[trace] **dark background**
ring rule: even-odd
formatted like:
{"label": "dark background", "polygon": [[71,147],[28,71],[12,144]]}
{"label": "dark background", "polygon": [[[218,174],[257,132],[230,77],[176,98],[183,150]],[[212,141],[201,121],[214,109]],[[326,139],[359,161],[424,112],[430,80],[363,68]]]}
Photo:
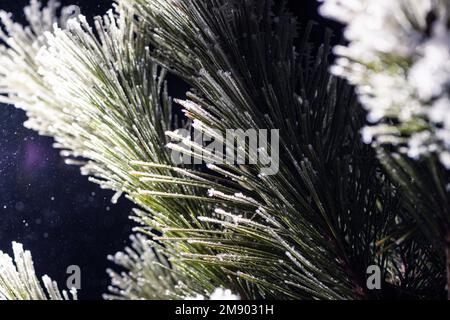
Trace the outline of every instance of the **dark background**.
{"label": "dark background", "polygon": [[[114,206],[109,202],[114,192],[101,190],[97,185],[88,182],[86,177],[81,176],[78,168],[65,165],[58,152],[52,148],[52,139],[38,136],[35,132],[26,129],[21,125],[26,119],[23,111],[0,104],[0,249],[11,254],[11,241],[21,241],[26,248],[32,252],[38,277],[47,274],[59,283],[60,287],[65,287],[67,266],[75,264],[81,266],[82,288],[78,295],[82,299],[100,299],[102,293],[106,292],[109,279],[105,272],[106,268],[112,266],[105,257],[125,248],[133,224],[127,219],[133,205],[123,198]],[[317,17],[315,0],[292,0],[289,4],[302,23],[312,18],[321,21],[321,25],[337,27]],[[63,0],[62,5],[76,4],[81,7],[82,13],[88,17],[102,14],[111,7],[111,0],[81,0],[77,1]],[[28,0],[0,0],[0,9],[13,13],[16,21],[23,22],[22,8],[28,4]],[[185,89],[183,83],[176,81],[170,81],[174,95],[178,97]],[[321,33],[319,28],[313,40],[318,42]]]}

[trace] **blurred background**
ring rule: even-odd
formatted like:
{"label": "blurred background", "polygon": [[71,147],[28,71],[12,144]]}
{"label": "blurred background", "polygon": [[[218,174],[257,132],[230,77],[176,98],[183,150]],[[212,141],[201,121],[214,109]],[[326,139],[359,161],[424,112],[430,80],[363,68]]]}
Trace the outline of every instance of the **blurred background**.
{"label": "blurred background", "polygon": [[[24,112],[13,107],[0,104],[0,250],[12,254],[11,241],[21,241],[26,248],[32,252],[38,276],[47,274],[64,287],[67,279],[66,269],[70,265],[78,265],[81,269],[82,288],[78,296],[82,299],[100,299],[102,293],[106,292],[109,279],[105,270],[113,265],[107,261],[106,256],[123,249],[128,243],[128,237],[131,232],[132,224],[128,219],[132,206],[123,196],[115,206],[109,202],[114,192],[102,190],[79,174],[79,168],[65,165],[57,150],[52,148],[52,139],[38,136],[35,132],[24,128],[22,124],[26,119]],[[318,17],[316,12],[317,6],[316,0],[293,0],[288,3],[301,23],[311,19],[321,20],[321,27],[316,30],[313,41],[320,42],[323,26],[332,27],[339,35],[339,26],[328,23]],[[83,0],[75,1],[65,0],[60,2],[64,5],[78,5],[84,15],[90,18],[106,12],[111,6],[112,0]],[[0,9],[13,13],[15,21],[24,23],[22,9],[28,4],[29,0],[0,0]],[[170,77],[169,82],[172,96],[182,98],[187,86],[179,81]]]}

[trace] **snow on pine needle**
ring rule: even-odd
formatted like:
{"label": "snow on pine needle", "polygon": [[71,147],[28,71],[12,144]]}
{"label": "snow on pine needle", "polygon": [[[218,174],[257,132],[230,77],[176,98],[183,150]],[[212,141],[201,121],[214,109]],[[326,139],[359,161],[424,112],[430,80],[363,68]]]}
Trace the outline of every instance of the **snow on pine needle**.
{"label": "snow on pine needle", "polygon": [[[231,290],[217,293],[249,299],[346,299],[370,296],[363,281],[368,263],[381,263],[390,283],[405,287],[396,265],[399,256],[379,249],[375,241],[389,237],[402,209],[390,183],[382,174],[370,147],[362,143],[356,133],[362,122],[363,113],[359,109],[350,86],[328,73],[330,33],[324,34],[324,44],[316,49],[307,41],[312,25],[305,26],[301,42],[297,20],[283,8],[276,17],[271,0],[229,1],[225,0],[183,1],[148,0],[118,0],[114,10],[96,19],[92,27],[83,16],[30,33],[26,28],[6,22],[7,44],[0,49],[0,90],[5,101],[25,110],[29,118],[26,125],[42,134],[54,137],[56,146],[69,164],[80,164],[82,172],[101,187],[115,191],[114,202],[122,193],[138,206],[131,217],[137,224],[131,246],[108,258],[127,270],[123,274],[108,270],[112,280],[106,299],[181,299],[200,296],[209,297],[220,287]],[[170,137],[178,138],[179,123],[174,119],[165,76],[167,68],[193,87],[186,101],[177,100],[194,127],[205,133],[228,128],[281,129],[280,173],[272,176],[262,175],[259,166],[228,164],[201,166],[176,166],[171,162]],[[410,286],[418,285],[415,276],[436,273],[423,271],[436,265],[412,265]],[[432,275],[419,282],[426,287],[435,280]],[[204,146],[190,145],[194,153],[204,153]],[[48,21],[59,22],[55,16]]]}
{"label": "snow on pine needle", "polygon": [[450,2],[446,0],[323,0],[321,14],[346,24],[345,37],[349,44],[335,47],[335,52],[338,58],[331,70],[335,75],[344,77],[357,87],[361,102],[367,110],[369,123],[362,131],[365,142],[376,145],[394,145],[398,152],[405,154],[414,159],[419,159],[432,155],[438,156],[443,166],[450,170],[450,6]]}
{"label": "snow on pine needle", "polygon": [[74,288],[70,289],[70,295],[66,290],[60,291],[56,282],[52,280],[49,276],[45,275],[42,278],[43,287],[36,275],[32,258],[30,251],[23,249],[23,245],[13,241],[12,246],[14,255],[14,259],[4,252],[0,251],[0,300],[64,300],[77,299],[77,290]]}

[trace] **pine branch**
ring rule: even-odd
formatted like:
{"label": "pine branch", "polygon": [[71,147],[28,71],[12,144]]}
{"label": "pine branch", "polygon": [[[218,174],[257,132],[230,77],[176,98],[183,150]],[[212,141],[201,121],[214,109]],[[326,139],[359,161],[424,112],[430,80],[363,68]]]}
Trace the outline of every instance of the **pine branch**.
{"label": "pine branch", "polygon": [[[166,180],[188,178],[196,182],[196,175],[183,169],[170,167],[170,154],[164,148],[166,141],[164,132],[171,129],[172,119],[171,104],[164,81],[164,71],[151,62],[144,33],[136,32],[134,24],[134,12],[118,7],[116,16],[111,12],[102,19],[98,18],[96,22],[96,31],[92,30],[83,17],[69,21],[65,30],[57,27],[51,32],[36,36],[35,42],[20,42],[20,46],[10,46],[1,57],[5,70],[2,80],[6,87],[2,92],[8,96],[8,101],[25,109],[29,118],[28,127],[55,138],[55,147],[60,148],[68,163],[81,165],[83,174],[92,176],[91,180],[103,187],[117,192],[114,201],[123,192],[135,202],[153,214],[146,220],[156,228],[152,232],[162,232],[161,228],[185,229],[189,230],[202,225],[196,218],[197,214],[205,215],[213,210],[209,204],[196,200],[197,186],[186,187],[153,182],[142,176],[141,163],[157,163],[151,170],[145,170],[145,175],[164,176]],[[184,280],[187,296],[209,295],[218,287],[228,287],[227,277],[217,268],[200,265],[179,258],[185,251],[197,254],[211,254],[210,250],[202,250],[188,244],[169,243],[156,246],[171,259],[171,269],[179,287]],[[120,288],[120,293],[137,292],[133,297],[148,297],[145,285],[135,282],[128,291]],[[23,70],[28,77],[20,86],[7,80],[17,70]],[[162,290],[153,293],[153,298],[182,298],[173,287],[173,292]],[[40,46],[41,42],[46,43],[30,61],[20,58],[29,51],[29,45]],[[150,188],[155,193],[169,193],[173,198],[165,198],[149,195],[144,191]],[[226,191],[220,185],[208,181],[208,187],[214,187]],[[11,39],[15,39],[16,31],[9,29]],[[182,200],[178,199],[183,194],[191,195]],[[157,266],[150,265],[151,270],[156,270]],[[162,278],[160,286],[164,287],[165,283]],[[210,274],[209,280],[203,276]]]}
{"label": "pine branch", "polygon": [[347,79],[356,86],[362,103],[369,112],[368,123],[363,131],[364,139],[374,147],[389,176],[397,183],[405,203],[406,212],[414,222],[415,226],[427,239],[441,258],[448,247],[447,239],[450,228],[450,213],[449,208],[450,194],[449,183],[450,153],[449,126],[450,102],[449,98],[450,72],[448,68],[450,56],[449,2],[444,0],[404,1],[378,1],[366,0],[359,4],[343,0],[325,0],[322,9],[323,14],[347,24],[346,35],[349,45],[334,48],[338,58],[332,72]]}
{"label": "pine branch", "polygon": [[[237,222],[236,233],[244,237],[246,246],[255,247],[242,225],[262,221],[257,233],[265,235],[260,239],[283,244],[282,250],[295,257],[290,260],[307,275],[308,280],[301,278],[296,281],[302,284],[312,279],[319,280],[311,285],[326,294],[333,294],[322,286],[323,279],[339,279],[340,284],[347,283],[350,288],[349,295],[362,294],[365,268],[378,255],[373,240],[390,233],[395,224],[395,213],[402,209],[397,199],[387,200],[395,191],[389,183],[373,184],[383,179],[372,153],[360,143],[356,133],[362,122],[363,113],[357,111],[349,88],[327,75],[328,50],[326,43],[314,61],[306,30],[298,55],[292,50],[297,28],[295,21],[283,10],[277,18],[270,12],[271,2],[197,1],[170,2],[141,0],[137,1],[141,15],[145,17],[153,31],[153,43],[157,60],[195,87],[196,94],[189,94],[192,101],[180,102],[196,128],[208,133],[215,129],[223,132],[227,128],[281,128],[281,156],[280,173],[273,177],[265,177],[255,168],[209,166],[214,170],[240,183],[233,196],[212,191],[219,201],[230,200],[226,205],[230,210],[215,212]],[[232,228],[229,222],[205,219],[228,229]],[[298,286],[309,297],[314,296],[314,290]],[[324,256],[320,257],[320,249],[310,253],[306,248],[322,248]],[[189,143],[186,153],[199,147]],[[299,248],[301,254],[290,252],[291,247]],[[272,218],[272,226],[265,224],[267,217]],[[249,223],[239,217],[253,217]],[[309,268],[319,264],[324,270]],[[274,252],[283,261],[285,255]],[[253,266],[246,264],[244,269],[251,270]],[[343,292],[348,289],[339,287],[338,291]],[[362,211],[367,214],[357,219]],[[364,159],[369,163],[356,163]],[[242,241],[240,236],[232,241]],[[344,148],[348,157],[341,153]],[[308,238],[312,243],[303,243]],[[284,295],[286,290],[278,288]],[[335,260],[342,262],[336,266]],[[224,242],[222,238],[214,240]]]}
{"label": "pine branch", "polygon": [[[22,244],[13,242],[12,246],[14,254],[14,263],[10,256],[0,250],[0,300],[69,300],[70,298],[66,290],[60,291],[56,282],[51,280],[46,274],[41,278],[45,288],[45,291],[42,287],[36,275],[33,262],[30,251],[24,251]],[[77,300],[77,292],[74,288],[70,290],[72,299]]]}
{"label": "pine branch", "polygon": [[177,283],[175,273],[166,257],[154,250],[154,247],[146,237],[139,235],[131,236],[132,248],[125,248],[125,252],[120,252],[107,258],[116,264],[126,269],[128,273],[117,273],[109,268],[108,273],[112,280],[112,285],[109,289],[112,293],[103,295],[105,299],[127,299],[132,300],[147,299],[151,300],[165,298],[184,298],[191,294],[190,290]]}
{"label": "pine branch", "polygon": [[[53,137],[68,163],[81,165],[83,173],[102,187],[116,191],[115,199],[123,192],[142,209],[135,211],[133,219],[141,225],[135,231],[148,236],[132,238],[132,248],[115,256],[114,261],[128,270],[128,274],[120,275],[111,271],[113,286],[107,298],[157,299],[208,296],[217,288],[228,288],[243,298],[310,299],[334,299],[367,298],[373,295],[364,288],[367,265],[378,264],[383,268],[384,280],[400,292],[406,286],[414,297],[431,289],[416,282],[419,277],[429,284],[439,271],[438,263],[419,264],[412,268],[414,276],[403,277],[401,255],[409,250],[419,257],[426,257],[431,251],[412,238],[399,250],[386,250],[377,244],[392,236],[404,208],[394,187],[382,174],[374,153],[360,141],[358,131],[365,118],[349,86],[328,74],[329,34],[325,35],[323,47],[316,51],[308,41],[310,27],[305,28],[299,40],[296,20],[282,7],[275,16],[271,1],[236,1],[214,0],[196,1],[120,0],[115,11],[97,19],[94,30],[82,16],[48,32],[29,35],[26,42],[23,29],[6,22],[8,47],[0,49],[0,89],[6,100],[27,111],[29,128]],[[195,128],[205,133],[223,133],[228,129],[280,129],[280,172],[275,175],[264,175],[261,165],[210,164],[207,168],[172,165],[170,149],[164,148],[171,138],[182,139],[172,116],[172,107],[164,79],[165,72],[159,65],[165,66],[192,85],[188,101],[179,101]],[[187,141],[183,151],[198,156],[214,157],[202,146]],[[252,153],[247,144],[243,150],[248,159]],[[267,145],[267,152],[275,150],[275,145]],[[172,142],[167,146],[175,149],[181,147]],[[147,46],[152,42],[154,51]]]}

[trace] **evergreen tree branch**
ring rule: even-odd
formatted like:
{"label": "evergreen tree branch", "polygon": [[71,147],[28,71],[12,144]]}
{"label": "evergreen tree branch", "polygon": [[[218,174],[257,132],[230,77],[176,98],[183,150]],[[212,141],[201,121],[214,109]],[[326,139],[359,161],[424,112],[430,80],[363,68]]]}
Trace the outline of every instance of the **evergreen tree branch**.
{"label": "evergreen tree branch", "polygon": [[427,239],[439,256],[444,256],[448,244],[447,240],[450,227],[450,213],[449,209],[450,193],[449,183],[450,153],[450,120],[450,102],[449,98],[450,72],[448,67],[450,59],[450,38],[449,17],[450,3],[445,0],[380,1],[364,0],[359,3],[343,0],[325,0],[321,10],[323,14],[346,24],[345,36],[349,42],[347,46],[339,46],[334,49],[338,58],[331,70],[335,75],[343,77],[356,86],[362,104],[369,111],[368,122],[363,131],[364,140],[375,148],[387,174],[397,183],[409,215],[414,222],[413,229],[419,230]]}
{"label": "evergreen tree branch", "polygon": [[[363,114],[352,108],[355,104],[345,86],[326,75],[328,52],[326,44],[315,61],[311,56],[311,48],[307,42],[308,34],[306,30],[298,56],[292,49],[297,30],[295,21],[281,9],[281,16],[274,17],[270,10],[272,2],[196,1],[169,2],[141,0],[129,2],[136,4],[152,30],[156,59],[195,87],[196,94],[189,94],[192,101],[180,102],[185,108],[187,116],[194,120],[194,126],[206,133],[215,129],[223,132],[227,128],[285,128],[281,133],[282,159],[289,159],[289,163],[281,163],[282,172],[274,177],[265,177],[255,168],[209,166],[213,169],[241,183],[236,192],[240,199],[212,191],[212,195],[219,195],[220,200],[231,198],[235,204],[244,198],[251,199],[247,205],[255,210],[263,208],[271,218],[283,207],[282,219],[294,219],[288,223],[289,227],[299,225],[293,236],[295,247],[299,246],[298,234],[319,241],[308,247],[326,248],[340,257],[346,276],[354,277],[349,281],[356,292],[362,293],[363,268],[376,257],[376,249],[369,243],[394,226],[393,213],[402,209],[391,207],[385,195],[396,193],[388,183],[376,186],[361,183],[381,179],[376,162],[368,149],[362,146],[355,131],[360,125]],[[354,232],[359,235],[354,239],[367,238],[368,244],[355,253],[354,241],[349,243],[347,239]],[[327,195],[340,194],[336,198],[320,199],[315,186]],[[342,148],[350,148],[351,158],[339,159]],[[368,214],[355,223],[355,207]],[[361,198],[342,200],[342,194],[357,194],[361,191]],[[308,225],[320,226],[319,236],[308,230]],[[336,166],[349,167],[349,172],[336,170]],[[347,186],[356,186],[350,193],[343,193]],[[356,179],[333,185],[332,181],[342,181],[342,179]],[[374,211],[382,198],[384,207]],[[354,163],[364,158],[370,164]],[[251,216],[251,212],[241,210],[244,216]],[[197,148],[193,143],[185,151]],[[356,264],[360,266],[358,271],[351,270]],[[335,277],[345,283],[341,274]],[[340,172],[343,176],[336,176],[332,172]],[[368,203],[364,191],[370,194]],[[274,241],[285,243],[275,236]],[[357,116],[349,117],[355,110]],[[291,234],[284,229],[281,234]],[[304,159],[300,165],[296,159]],[[340,270],[333,265],[333,271]],[[381,224],[383,220],[391,223]],[[361,257],[367,260],[361,263]]]}
{"label": "evergreen tree branch", "polygon": [[[309,27],[304,32],[297,51],[294,45],[298,37],[296,20],[282,7],[278,15],[272,13],[272,1],[204,1],[119,0],[115,12],[98,19],[93,30],[84,17],[68,21],[66,26],[29,34],[20,27],[5,23],[9,36],[2,37],[9,47],[1,47],[0,87],[5,100],[26,110],[29,120],[26,126],[55,138],[55,147],[62,149],[66,162],[82,166],[82,171],[102,187],[116,191],[114,200],[123,192],[142,209],[135,211],[133,219],[141,225],[135,230],[148,237],[134,236],[132,248],[112,259],[129,271],[124,276],[110,271],[114,283],[107,298],[151,299],[209,296],[217,287],[229,288],[243,298],[347,299],[372,297],[365,285],[367,265],[380,264],[384,281],[399,291],[405,288],[415,297],[431,290],[417,282],[420,276],[427,284],[434,278],[429,271],[439,269],[438,262],[408,266],[408,277],[402,273],[401,250],[385,250],[377,244],[393,234],[403,206],[392,184],[382,174],[372,149],[360,142],[358,132],[364,118],[350,87],[328,74],[329,33],[318,52],[308,42]],[[172,165],[170,149],[165,148],[169,138],[183,140],[177,129],[164,79],[165,71],[159,65],[167,67],[194,86],[188,101],[180,101],[192,126],[205,133],[226,133],[226,129],[280,129],[280,172],[275,175],[264,175],[261,165],[210,164],[208,168]],[[187,146],[180,150],[198,157],[214,157],[204,146],[186,141]],[[404,243],[403,252],[416,248],[407,258],[417,255],[424,258],[430,250],[413,239]],[[249,145],[242,148],[248,159],[252,155]],[[267,145],[267,152],[274,150],[274,145]],[[180,148],[171,141],[169,148]],[[13,79],[14,70],[20,79]]]}
{"label": "evergreen tree branch", "polygon": [[0,300],[62,300],[77,299],[77,292],[75,288],[70,290],[71,298],[68,294],[66,290],[60,291],[56,282],[51,280],[47,275],[42,276],[43,288],[36,275],[30,251],[23,250],[23,245],[13,241],[12,246],[14,254],[14,262],[9,255],[0,251]]}

